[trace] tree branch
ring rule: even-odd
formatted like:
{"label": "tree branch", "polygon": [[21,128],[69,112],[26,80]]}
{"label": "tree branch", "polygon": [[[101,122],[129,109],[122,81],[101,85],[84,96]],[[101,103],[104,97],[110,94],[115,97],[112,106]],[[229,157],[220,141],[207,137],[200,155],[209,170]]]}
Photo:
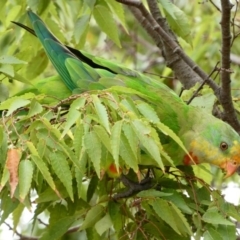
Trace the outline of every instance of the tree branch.
{"label": "tree branch", "polygon": [[233,105],[231,93],[231,81],[230,77],[231,71],[230,67],[231,67],[230,55],[231,45],[231,33],[230,29],[231,13],[231,9],[233,6],[230,2],[229,0],[221,0],[222,10],[221,28],[222,28],[222,62],[221,75],[220,73],[221,79],[221,88],[220,101],[224,110],[223,117],[223,119],[229,123],[236,130],[240,133],[240,125],[238,121],[236,113]]}
{"label": "tree branch", "polygon": [[[141,17],[140,24],[144,21],[144,25],[142,25],[148,33],[152,32],[153,29],[154,32],[155,38],[162,39],[162,40],[171,50],[173,54],[176,54],[180,57],[175,61],[179,61],[179,59],[182,59],[191,69],[197,73],[197,74],[201,79],[201,81],[206,81],[206,82],[213,90],[216,96],[219,98],[219,88],[217,84],[211,79],[209,79],[207,74],[202,70],[200,68],[196,63],[184,53],[180,47],[163,29],[150,14],[140,0],[115,0],[118,2],[128,5],[131,11],[133,11],[132,10],[131,6],[137,8],[141,13]],[[151,31],[145,27],[149,26],[151,30]],[[195,83],[191,85],[193,86]],[[192,81],[194,81],[193,78]],[[159,39],[158,42],[159,44]]]}

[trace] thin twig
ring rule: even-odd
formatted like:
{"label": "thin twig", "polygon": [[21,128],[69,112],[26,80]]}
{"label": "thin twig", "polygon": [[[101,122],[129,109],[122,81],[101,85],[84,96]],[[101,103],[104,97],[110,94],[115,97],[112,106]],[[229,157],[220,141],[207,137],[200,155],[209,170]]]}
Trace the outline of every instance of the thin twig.
{"label": "thin twig", "polygon": [[[198,94],[203,87],[206,83],[206,81],[209,79],[205,79],[201,84],[199,87],[192,96],[187,102],[187,105],[189,105],[192,101]],[[214,68],[209,75],[208,78],[210,78],[214,72],[218,69],[217,66],[219,63],[218,61]]]}

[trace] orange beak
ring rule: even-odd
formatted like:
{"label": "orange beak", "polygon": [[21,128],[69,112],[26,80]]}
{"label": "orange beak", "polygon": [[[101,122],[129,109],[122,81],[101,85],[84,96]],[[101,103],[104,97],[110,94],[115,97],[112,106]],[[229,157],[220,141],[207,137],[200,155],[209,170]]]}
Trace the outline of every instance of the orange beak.
{"label": "orange beak", "polygon": [[230,161],[226,162],[224,162],[220,167],[226,171],[226,174],[224,178],[227,178],[233,175],[237,170],[239,166],[234,160],[234,162]]}

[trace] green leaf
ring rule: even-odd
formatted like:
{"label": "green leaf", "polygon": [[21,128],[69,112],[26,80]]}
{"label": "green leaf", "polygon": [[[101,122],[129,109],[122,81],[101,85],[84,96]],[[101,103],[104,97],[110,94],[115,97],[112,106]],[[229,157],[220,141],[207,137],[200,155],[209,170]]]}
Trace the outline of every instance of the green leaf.
{"label": "green leaf", "polygon": [[100,236],[105,232],[112,227],[112,222],[110,217],[109,214],[107,214],[95,224],[95,228],[98,233]]}
{"label": "green leaf", "polygon": [[136,135],[132,126],[132,125],[127,122],[123,122],[123,124],[122,128],[124,132],[124,134],[128,140],[129,144],[134,155],[137,160],[138,155],[139,141]]}
{"label": "green leaf", "polygon": [[191,44],[192,44],[191,36],[190,35],[191,31],[191,27],[190,26],[189,21],[185,13],[182,11],[174,4],[170,1],[158,0],[163,8],[165,14],[169,24],[170,24],[171,28],[173,31],[175,33],[187,42]]}
{"label": "green leaf", "polygon": [[91,202],[90,201],[92,197],[95,192],[96,188],[98,187],[99,179],[96,175],[92,177],[89,184],[87,191],[87,202]]}
{"label": "green leaf", "polygon": [[238,233],[238,231],[236,231],[236,227],[235,224],[233,225],[218,225],[217,230],[220,235],[221,235],[224,240],[228,240],[237,239]]}
{"label": "green leaf", "polygon": [[149,189],[151,190],[146,190],[142,191],[136,195],[139,197],[146,198],[152,198],[159,197],[170,196],[171,199],[172,193],[168,193],[160,191],[155,190],[153,189]]}
{"label": "green leaf", "polygon": [[6,164],[3,169],[3,172],[1,177],[0,186],[0,192],[1,192],[3,188],[6,184],[9,179],[10,175],[9,171],[6,166]]}
{"label": "green leaf", "polygon": [[103,144],[110,153],[112,152],[110,140],[110,138],[108,134],[104,128],[100,125],[96,125],[94,126],[93,127],[94,131],[97,135],[102,144]]}
{"label": "green leaf", "polygon": [[127,165],[131,168],[136,172],[138,171],[138,162],[136,157],[132,151],[132,150],[126,137],[124,136],[126,135],[121,134],[120,151],[120,155]]}
{"label": "green leaf", "polygon": [[30,101],[25,99],[16,99],[16,100],[12,102],[10,106],[8,111],[7,116],[9,116],[16,110],[22,107],[24,107],[30,103]]}
{"label": "green leaf", "polygon": [[133,126],[136,134],[137,135],[140,142],[146,149],[148,153],[156,162],[161,169],[164,170],[164,168],[163,163],[161,158],[159,149],[158,144],[152,136],[152,128],[142,121],[138,119],[133,121],[132,122]]}
{"label": "green leaf", "polygon": [[87,132],[84,137],[84,141],[87,152],[92,162],[96,172],[99,178],[100,178],[100,169],[101,151],[101,143],[98,138],[95,132],[93,131],[89,132]]}
{"label": "green leaf", "polygon": [[141,102],[136,105],[136,106],[143,116],[151,122],[154,123],[159,123],[160,121],[160,120],[157,115],[157,114],[153,108],[148,104],[144,102]]}
{"label": "green leaf", "polygon": [[92,97],[95,109],[100,121],[103,126],[107,131],[109,134],[110,132],[109,121],[107,112],[105,106],[101,103],[99,99],[96,95],[92,95]]}
{"label": "green leaf", "polygon": [[38,169],[39,169],[43,176],[46,181],[47,181],[49,185],[59,197],[61,197],[57,189],[51,176],[48,168],[44,161],[40,157],[38,153],[36,148],[35,147],[31,142],[27,141],[26,144],[31,153],[31,158],[36,165]]}
{"label": "green leaf", "polygon": [[212,228],[210,228],[204,232],[203,236],[204,240],[214,240],[218,239],[219,240],[223,240],[222,236],[214,229]]}
{"label": "green leaf", "polygon": [[14,69],[12,65],[7,64],[3,64],[1,65],[0,66],[0,72],[6,74],[8,76],[13,78],[15,76],[14,71]]}
{"label": "green leaf", "polygon": [[1,194],[1,211],[2,211],[0,220],[0,224],[4,223],[4,222],[9,216],[17,207],[19,205],[19,201],[12,201],[9,195],[8,191],[6,191]]}
{"label": "green leaf", "polygon": [[13,56],[9,56],[5,55],[6,56],[0,56],[0,63],[3,64],[27,64],[27,62],[20,60],[17,58]]}
{"label": "green leaf", "polygon": [[31,187],[31,184],[33,176],[33,170],[34,170],[32,162],[28,160],[24,160],[20,162],[19,167],[19,196],[21,201],[23,201],[29,192]]}
{"label": "green leaf", "polygon": [[111,144],[112,152],[115,164],[117,169],[119,168],[119,157],[120,147],[121,137],[122,121],[118,121],[117,123],[116,121],[112,128],[111,140]]}
{"label": "green leaf", "polygon": [[98,222],[104,215],[104,210],[103,206],[99,205],[95,205],[95,206],[91,208],[88,212],[84,221],[81,227],[79,228],[82,230],[86,229],[90,227],[93,227],[97,221]]}
{"label": "green leaf", "polygon": [[39,239],[44,240],[57,240],[61,238],[68,230],[72,224],[76,221],[76,217],[74,216],[69,216],[62,218],[52,224],[50,224],[46,230],[45,229],[43,236]]}
{"label": "green leaf", "polygon": [[43,110],[42,105],[39,103],[38,103],[34,98],[31,102],[29,110],[27,117],[27,118],[31,118],[33,116],[42,112]]}
{"label": "green leaf", "polygon": [[212,224],[220,224],[233,226],[234,224],[234,223],[226,219],[218,212],[218,208],[217,207],[213,207],[211,208],[210,208],[203,214],[202,219],[205,222]]}
{"label": "green leaf", "polygon": [[173,203],[180,209],[185,213],[190,214],[192,214],[192,209],[190,208],[189,207],[187,203],[184,199],[182,193],[181,195],[178,191],[171,189],[166,189],[165,192],[166,194],[170,194],[171,195],[167,195],[163,196],[163,198]]}
{"label": "green leaf", "polygon": [[105,2],[109,5],[111,9],[116,15],[120,21],[125,31],[128,33],[128,32],[125,19],[123,4],[120,3],[115,1],[116,0],[105,0]]}
{"label": "green leaf", "polygon": [[61,136],[61,140],[62,139],[72,126],[74,124],[75,124],[80,117],[81,116],[81,112],[78,110],[81,108],[85,105],[86,99],[84,98],[79,98],[75,100],[74,100],[71,106],[67,115],[67,119],[65,125],[64,130]]}
{"label": "green leaf", "polygon": [[81,150],[83,146],[83,141],[84,129],[83,124],[78,124],[74,132],[74,136],[73,145],[76,157],[77,157],[77,161],[78,159],[79,161],[80,157]]}
{"label": "green leaf", "polygon": [[158,199],[150,201],[150,206],[151,204],[156,214],[164,221],[176,232],[179,234],[181,234],[181,233],[178,228],[178,224],[176,221],[176,217],[175,219],[174,213],[171,207],[166,200],[161,199]]}
{"label": "green leaf", "polygon": [[70,168],[66,159],[66,155],[59,151],[55,152],[51,152],[49,155],[49,159],[53,169],[58,177],[65,187],[72,201],[73,201],[73,195],[72,178],[72,174],[70,170]]}
{"label": "green leaf", "polygon": [[96,4],[93,10],[93,15],[95,19],[102,31],[106,33],[109,38],[119,47],[121,47],[117,30],[117,27],[112,15],[111,11],[106,7],[102,5],[98,4],[97,6]]}
{"label": "green leaf", "polygon": [[[35,94],[31,93],[26,93],[26,94],[19,96],[9,98],[5,101],[1,103],[0,108],[0,110],[9,109],[11,106],[16,104],[16,102],[23,100],[31,99],[35,97]],[[30,102],[29,100],[28,103]]]}
{"label": "green leaf", "polygon": [[184,236],[186,232],[188,234],[191,236],[192,236],[193,232],[192,234],[191,228],[185,217],[179,209],[179,208],[176,207],[175,204],[171,203],[171,205],[175,212],[174,215],[174,217],[175,215],[178,223],[178,227],[180,231],[181,231]]}
{"label": "green leaf", "polygon": [[[191,159],[191,156],[189,154],[182,141],[169,127],[164,124],[160,122],[159,121],[156,125],[158,129],[166,135],[167,135],[173,139],[183,150],[186,154],[188,154]],[[172,164],[172,161],[169,162]]]}
{"label": "green leaf", "polygon": [[13,228],[15,231],[18,226],[22,216],[23,212],[25,208],[26,207],[22,204],[19,204],[15,210],[14,210],[12,214],[13,218],[13,226],[14,226]]}
{"label": "green leaf", "polygon": [[[0,102],[2,102],[6,100],[9,96],[9,90],[7,86],[5,84],[1,83],[0,84]],[[1,68],[0,71],[1,73]]]}

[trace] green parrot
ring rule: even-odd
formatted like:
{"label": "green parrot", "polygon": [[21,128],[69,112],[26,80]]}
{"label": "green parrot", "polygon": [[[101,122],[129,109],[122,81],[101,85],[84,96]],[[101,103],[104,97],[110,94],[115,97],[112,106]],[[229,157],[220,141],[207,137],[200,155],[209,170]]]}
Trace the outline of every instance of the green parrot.
{"label": "green parrot", "polygon": [[202,109],[187,105],[170,89],[164,84],[137,72],[126,68],[103,59],[94,57],[88,54],[79,52],[79,51],[65,46],[51,33],[43,22],[36,14],[29,10],[28,15],[34,30],[29,30],[38,37],[48,56],[67,88],[73,93],[79,93],[95,89],[105,89],[114,86],[123,86],[137,91],[141,94],[140,98],[143,99],[152,106],[157,113],[162,123],[169,127],[183,142],[189,154],[187,154],[180,148],[176,142],[171,139],[163,148],[174,161],[175,165],[186,165],[208,163],[215,165],[226,171],[226,177],[231,176],[238,168],[240,164],[240,136],[226,123],[209,114]]}

